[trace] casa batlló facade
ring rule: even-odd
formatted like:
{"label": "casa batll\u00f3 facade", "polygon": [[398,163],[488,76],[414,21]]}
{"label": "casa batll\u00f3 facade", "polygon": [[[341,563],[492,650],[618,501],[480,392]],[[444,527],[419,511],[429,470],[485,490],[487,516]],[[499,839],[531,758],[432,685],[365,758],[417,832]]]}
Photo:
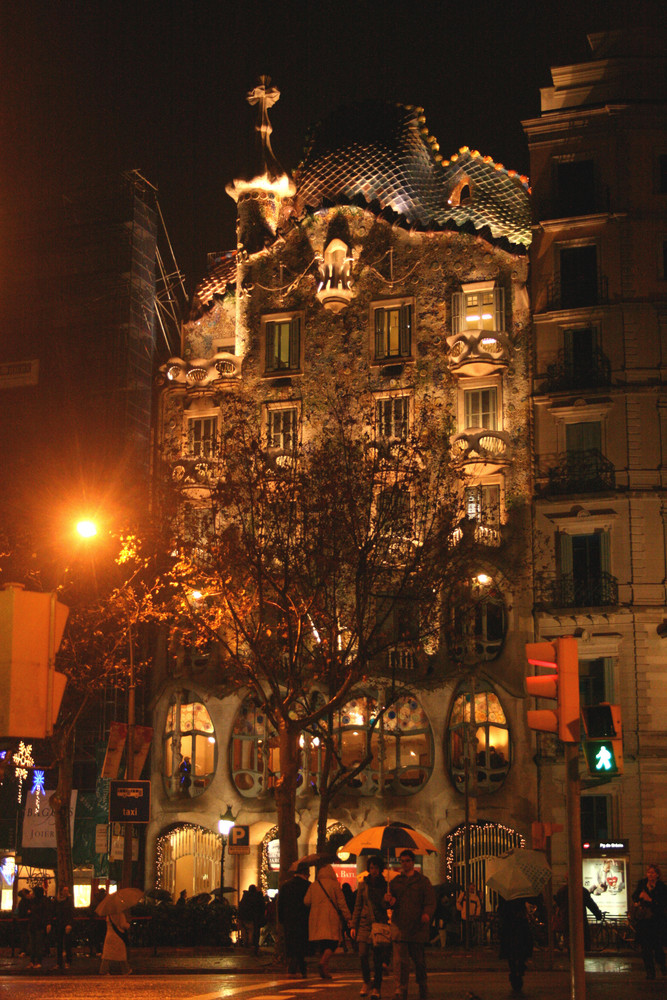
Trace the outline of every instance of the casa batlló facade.
{"label": "casa batll\u00f3 facade", "polygon": [[[472,544],[468,586],[475,597],[473,614],[462,627],[475,651],[464,667],[425,677],[404,641],[387,653],[387,672],[401,673],[402,695],[385,713],[377,756],[330,808],[329,833],[336,843],[389,818],[409,823],[436,842],[440,854],[423,858],[424,871],[436,881],[463,881],[463,833],[468,810],[472,882],[484,884],[485,858],[531,840],[532,823],[564,821],[564,774],[557,744],[527,728],[524,642],[574,633],[579,638],[587,698],[621,702],[625,718],[626,774],[603,788],[584,789],[584,829],[630,843],[633,864],[642,865],[644,851],[661,860],[658,816],[665,776],[660,723],[646,719],[663,657],[659,628],[665,619],[659,368],[662,330],[659,305],[623,305],[620,287],[611,309],[606,302],[562,304],[563,280],[580,269],[566,249],[595,246],[605,259],[633,225],[602,212],[549,217],[551,178],[560,176],[557,164],[583,161],[609,149],[602,138],[609,119],[599,113],[583,144],[570,136],[573,111],[543,97],[543,117],[525,124],[537,180],[532,209],[546,222],[532,226],[529,181],[466,146],[444,158],[418,107],[364,103],[338,112],[312,130],[300,168],[289,178],[272,156],[268,110],[280,95],[264,80],[248,98],[259,107],[264,162],[256,177],[227,187],[239,206],[237,249],[212,257],[210,272],[195,293],[190,320],[183,326],[181,355],[165,364],[158,435],[160,468],[194,530],[215,481],[220,393],[250,388],[262,415],[266,447],[287,454],[327,380],[341,380],[375,396],[377,434],[389,438],[402,436],[421,397],[435,395],[447,416],[463,514],[458,531]],[[250,852],[236,856],[225,882],[277,888],[272,777],[279,766],[268,721],[242,690],[219,696],[224,663],[214,654],[199,657],[182,652],[169,656],[158,679],[147,868],[168,891],[199,892],[220,885],[219,818],[229,806],[236,823],[248,827]],[[342,758],[353,760],[375,708],[388,693],[381,681],[355,690],[334,720]],[[315,849],[319,750],[305,734],[297,806],[301,855]],[[607,381],[579,387],[560,384],[586,347],[592,360],[612,356]],[[570,451],[600,453],[580,463],[589,479],[616,461],[616,485],[572,492]],[[637,441],[636,464],[619,476],[621,439]],[[590,567],[596,552],[596,600],[579,583],[581,564]],[[622,346],[629,315],[644,339],[634,355]],[[552,837],[556,875],[565,865],[565,839]],[[643,296],[664,301],[664,273]],[[533,324],[529,305],[531,240],[538,250],[532,270]]]}

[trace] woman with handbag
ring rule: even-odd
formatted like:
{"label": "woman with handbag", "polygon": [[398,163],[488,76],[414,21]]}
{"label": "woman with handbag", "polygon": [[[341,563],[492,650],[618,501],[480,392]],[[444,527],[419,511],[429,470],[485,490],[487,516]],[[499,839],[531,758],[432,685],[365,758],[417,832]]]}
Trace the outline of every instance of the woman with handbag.
{"label": "woman with handbag", "polygon": [[[367,878],[359,884],[352,921],[351,935],[358,945],[363,982],[359,995],[364,996],[370,992],[371,1000],[379,1000],[380,996],[384,962],[388,963],[391,951],[391,933],[384,897],[387,891],[387,883],[383,873],[384,866],[381,856],[372,856],[369,861]],[[369,956],[372,951],[374,970],[372,988]]]}
{"label": "woman with handbag", "polygon": [[339,883],[332,865],[326,862],[321,862],[315,881],[310,885],[304,898],[304,902],[310,909],[308,929],[310,941],[319,944],[320,956],[318,967],[319,973],[322,979],[332,979],[328,966],[331,958],[351,923],[351,916]]}
{"label": "woman with handbag", "polygon": [[650,864],[647,868],[647,876],[639,881],[632,897],[634,904],[633,913],[636,941],[641,949],[647,979],[655,979],[656,973],[655,966],[657,962],[663,976],[667,975],[667,969],[663,947],[663,935],[667,918],[667,888],[661,878],[661,873],[658,865]]}

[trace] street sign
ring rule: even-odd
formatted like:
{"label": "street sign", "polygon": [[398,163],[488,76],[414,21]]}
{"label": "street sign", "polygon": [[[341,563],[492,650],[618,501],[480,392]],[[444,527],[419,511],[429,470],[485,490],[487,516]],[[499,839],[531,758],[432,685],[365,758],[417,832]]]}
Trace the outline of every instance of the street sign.
{"label": "street sign", "polygon": [[143,780],[118,780],[110,781],[109,796],[109,821],[125,823],[148,823],[150,819],[150,781]]}
{"label": "street sign", "polygon": [[249,835],[249,826],[245,825],[234,825],[231,829],[228,838],[228,854],[250,854]]}

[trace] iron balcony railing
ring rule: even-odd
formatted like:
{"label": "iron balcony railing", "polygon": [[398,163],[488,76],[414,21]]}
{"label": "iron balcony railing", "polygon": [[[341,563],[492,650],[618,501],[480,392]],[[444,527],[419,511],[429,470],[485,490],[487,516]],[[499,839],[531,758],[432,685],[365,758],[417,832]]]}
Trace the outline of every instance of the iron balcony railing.
{"label": "iron balcony railing", "polygon": [[567,453],[557,466],[548,470],[548,482],[547,491],[551,494],[592,493],[607,492],[615,489],[615,467],[597,448]]}
{"label": "iron balcony railing", "polygon": [[608,300],[608,280],[606,276],[599,273],[593,276],[584,273],[563,283],[559,278],[554,278],[548,283],[547,292],[547,307],[548,311],[555,310],[574,309],[606,304]]}
{"label": "iron balcony railing", "polygon": [[549,607],[562,608],[606,607],[618,604],[618,580],[608,572],[601,571],[595,576],[576,576],[572,573],[561,574],[556,580],[545,582],[542,589],[542,599],[544,604]]}
{"label": "iron balcony railing", "polygon": [[609,385],[611,381],[611,368],[610,361],[600,349],[596,347],[590,350],[585,358],[574,359],[571,352],[559,351],[556,361],[548,366],[546,370],[546,377],[542,387],[543,391],[548,392],[577,389],[586,389]]}

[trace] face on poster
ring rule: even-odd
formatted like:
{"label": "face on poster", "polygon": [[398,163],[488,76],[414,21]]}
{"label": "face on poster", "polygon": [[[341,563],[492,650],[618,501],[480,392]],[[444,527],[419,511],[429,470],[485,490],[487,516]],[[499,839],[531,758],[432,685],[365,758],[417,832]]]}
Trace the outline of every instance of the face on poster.
{"label": "face on poster", "polygon": [[590,892],[599,908],[611,917],[625,917],[627,913],[626,858],[595,858],[591,857],[583,859],[583,884]]}

